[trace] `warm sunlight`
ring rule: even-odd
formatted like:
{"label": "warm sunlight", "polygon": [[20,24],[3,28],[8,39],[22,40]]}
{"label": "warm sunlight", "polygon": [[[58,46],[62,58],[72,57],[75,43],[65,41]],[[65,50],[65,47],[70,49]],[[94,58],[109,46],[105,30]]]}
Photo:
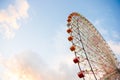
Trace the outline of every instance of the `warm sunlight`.
{"label": "warm sunlight", "polygon": [[2,62],[4,69],[5,67],[5,72],[4,70],[2,77],[3,75],[3,80],[41,80],[40,75],[38,73],[31,69],[31,67],[27,66],[22,62],[21,62],[15,58],[13,57],[12,57],[8,60],[3,59],[5,60],[1,60],[1,64]]}
{"label": "warm sunlight", "polygon": [[21,73],[21,71],[14,73],[16,72],[9,71],[4,74],[4,77],[5,75],[4,80],[40,80],[40,78],[38,78],[35,74],[30,72],[29,74],[29,72]]}

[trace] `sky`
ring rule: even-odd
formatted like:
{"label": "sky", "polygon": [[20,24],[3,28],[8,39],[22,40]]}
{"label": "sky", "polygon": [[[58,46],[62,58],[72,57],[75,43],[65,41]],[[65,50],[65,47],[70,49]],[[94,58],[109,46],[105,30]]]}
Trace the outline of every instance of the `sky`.
{"label": "sky", "polygon": [[[67,22],[67,18],[69,14],[73,12],[77,12],[86,17],[97,29],[102,35],[113,51],[120,62],[120,9],[120,0],[91,0],[93,1],[87,0],[58,0],[60,1],[52,0],[1,0],[0,5],[0,59],[0,67],[0,80],[18,80],[20,79],[12,78],[10,79],[8,73],[14,72],[15,73],[18,69],[18,68],[22,71],[29,72],[30,70],[30,75],[37,74],[35,77],[35,75],[30,79],[37,80],[78,80],[77,76],[76,75],[78,71],[77,65],[76,67],[72,61],[74,57],[74,56],[69,50],[70,45],[71,45],[67,40],[68,34],[66,33],[67,25],[66,27]],[[5,79],[6,75],[8,78]],[[13,66],[13,65],[17,65],[18,66]],[[16,73],[19,74],[21,73]]]}

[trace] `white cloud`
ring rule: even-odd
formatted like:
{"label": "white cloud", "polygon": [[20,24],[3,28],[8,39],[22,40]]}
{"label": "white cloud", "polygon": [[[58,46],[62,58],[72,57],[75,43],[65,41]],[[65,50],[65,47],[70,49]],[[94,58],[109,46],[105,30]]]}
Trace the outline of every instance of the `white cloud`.
{"label": "white cloud", "polygon": [[[39,55],[39,54],[32,52],[25,52],[18,54],[11,57],[5,61],[4,62],[5,70],[3,72],[2,77],[3,75],[2,80],[11,80],[15,78],[17,79],[15,80],[22,80],[19,78],[23,78],[23,80],[63,80],[70,79],[74,80],[74,77],[72,77],[76,75],[74,71],[73,72],[74,68],[73,66],[69,66],[68,63],[64,62],[60,63],[59,66],[59,67],[55,65],[54,66],[58,67],[57,70],[49,67],[49,65],[48,65],[43,61]],[[27,77],[27,79],[24,78]]]}
{"label": "white cloud", "polygon": [[111,49],[115,55],[116,59],[117,57],[118,62],[120,62],[120,42],[116,42],[111,40],[107,42],[109,43],[107,44],[109,44]]}
{"label": "white cloud", "polygon": [[[9,59],[8,58],[6,63],[9,63],[5,69],[6,70],[4,71],[9,70],[9,72],[14,72],[17,74],[21,74],[21,70],[22,72],[26,72],[28,74],[27,72],[29,72],[31,76],[32,75],[34,79],[30,79],[33,80],[67,80],[67,79],[71,80],[75,80],[79,79],[77,75],[77,72],[79,72],[79,70],[78,66],[74,64],[72,60],[74,57],[74,56],[71,51],[71,54],[69,50],[70,45],[68,45],[69,42],[67,40],[67,36],[68,36],[66,32],[66,26],[61,26],[64,28],[62,29],[57,29],[60,31],[58,32],[54,35],[53,45],[51,45],[52,49],[53,49],[52,52],[48,52],[51,53],[51,56],[48,57],[50,57],[48,60],[47,55],[45,59],[49,61],[48,62],[44,62],[44,59],[41,59],[40,54],[35,53],[30,51],[21,53],[13,56]],[[8,76],[6,74],[2,74],[6,77]],[[16,70],[18,72],[15,72]],[[3,80],[5,80],[4,77]],[[5,79],[8,80],[10,79]],[[9,76],[8,78],[10,78]]]}
{"label": "white cloud", "polygon": [[108,43],[115,54],[119,54],[120,56],[120,42],[108,41]]}
{"label": "white cloud", "polygon": [[9,39],[14,37],[15,35],[15,31],[19,29],[20,27],[19,21],[21,21],[21,20],[29,17],[28,14],[29,5],[27,1],[28,0],[16,0],[15,4],[9,4],[7,9],[4,9],[0,10],[0,33],[5,36],[5,38]]}

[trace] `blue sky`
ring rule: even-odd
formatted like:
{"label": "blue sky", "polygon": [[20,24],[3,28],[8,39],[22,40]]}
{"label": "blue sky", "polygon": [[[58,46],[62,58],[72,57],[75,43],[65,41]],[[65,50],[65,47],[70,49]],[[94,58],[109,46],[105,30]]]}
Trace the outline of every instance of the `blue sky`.
{"label": "blue sky", "polygon": [[[9,60],[10,57],[16,55],[20,55],[22,58],[25,52],[29,57],[29,53],[34,54],[34,53],[39,55],[42,60],[43,63],[47,64],[48,68],[52,68],[52,71],[53,69],[56,74],[57,72],[54,68],[58,69],[62,67],[65,68],[66,66],[70,68],[71,68],[72,60],[73,55],[69,52],[69,48],[70,44],[67,40],[67,36],[68,36],[66,32],[67,27],[66,24],[67,16],[72,12],[77,12],[81,14],[87,18],[98,30],[109,44],[114,52],[120,60],[119,52],[120,54],[120,4],[120,0],[91,0],[93,1],[87,0],[58,0],[60,1],[52,0],[43,0],[45,1],[39,0],[18,0],[18,2],[15,0],[1,0],[0,5],[0,17],[4,15],[2,14],[7,14],[2,18],[0,20],[0,54]],[[77,71],[73,71],[75,72],[68,75],[73,75],[71,79],[76,75],[74,73]],[[67,79],[66,75],[63,80]],[[6,20],[10,18],[10,21]],[[12,5],[12,7],[9,6]],[[16,12],[13,11],[16,10]],[[21,12],[18,11],[21,10]],[[30,59],[32,58],[31,56]],[[66,64],[68,65],[63,65]]]}

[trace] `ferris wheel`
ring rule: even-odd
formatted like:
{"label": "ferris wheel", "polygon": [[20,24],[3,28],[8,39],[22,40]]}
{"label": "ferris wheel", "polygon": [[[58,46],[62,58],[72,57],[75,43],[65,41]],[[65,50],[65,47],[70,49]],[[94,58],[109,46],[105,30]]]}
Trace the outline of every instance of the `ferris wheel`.
{"label": "ferris wheel", "polygon": [[68,27],[67,32],[69,35],[68,40],[72,43],[72,47],[71,45],[70,49],[75,55],[74,59],[73,60],[74,63],[77,64],[79,69],[78,76],[80,79],[81,80],[120,80],[120,72],[117,66],[118,66],[118,62],[116,57],[115,56],[115,55],[110,48],[99,32],[96,29],[87,19],[78,13],[77,12],[73,12],[68,16],[67,25]]}

